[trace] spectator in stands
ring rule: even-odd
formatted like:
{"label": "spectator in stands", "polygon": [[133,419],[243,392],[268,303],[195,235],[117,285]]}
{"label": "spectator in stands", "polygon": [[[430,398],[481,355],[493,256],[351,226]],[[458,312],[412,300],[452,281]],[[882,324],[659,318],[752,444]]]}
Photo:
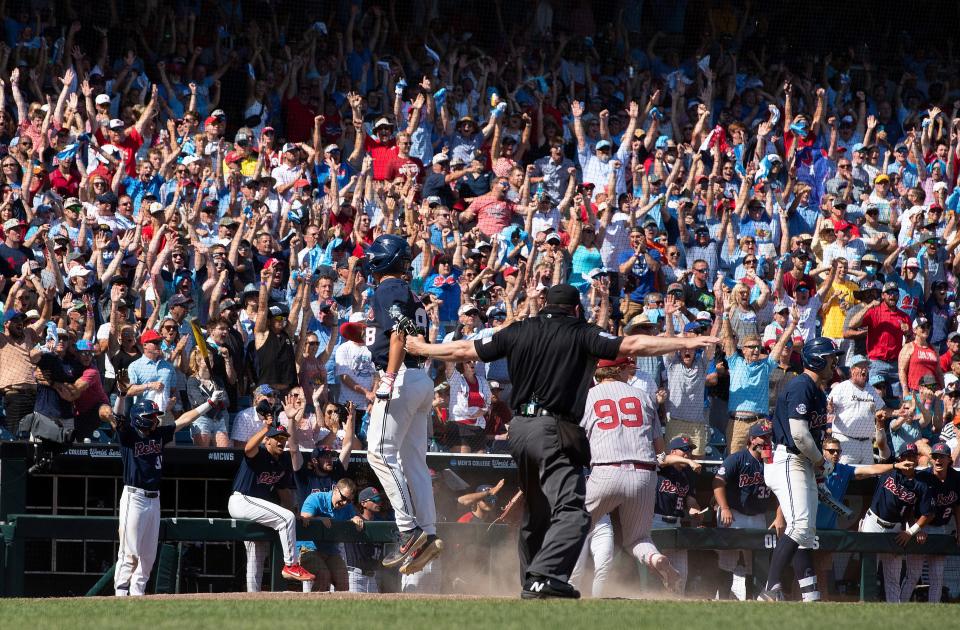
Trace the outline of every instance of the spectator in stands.
{"label": "spectator in stands", "polygon": [[894,395],[899,397],[901,390],[899,374],[896,364],[904,343],[904,338],[911,328],[909,316],[898,308],[899,294],[899,284],[891,281],[883,285],[881,299],[875,299],[867,305],[865,309],[853,317],[847,324],[850,329],[866,328],[866,346],[868,358],[872,361],[871,370],[877,381],[891,386]]}

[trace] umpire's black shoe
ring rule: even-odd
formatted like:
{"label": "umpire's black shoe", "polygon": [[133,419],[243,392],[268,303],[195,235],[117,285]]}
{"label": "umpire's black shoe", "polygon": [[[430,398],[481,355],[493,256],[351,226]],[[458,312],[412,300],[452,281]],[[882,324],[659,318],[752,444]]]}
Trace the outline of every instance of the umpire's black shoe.
{"label": "umpire's black shoe", "polygon": [[428,536],[421,528],[417,527],[405,532],[400,532],[399,548],[384,558],[381,564],[386,568],[392,568],[397,567],[404,563],[410,556],[414,552],[427,543]]}
{"label": "umpire's black shoe", "polygon": [[525,583],[521,592],[521,599],[538,599],[557,598],[580,599],[580,592],[568,583],[554,579],[541,576],[535,576],[528,579]]}

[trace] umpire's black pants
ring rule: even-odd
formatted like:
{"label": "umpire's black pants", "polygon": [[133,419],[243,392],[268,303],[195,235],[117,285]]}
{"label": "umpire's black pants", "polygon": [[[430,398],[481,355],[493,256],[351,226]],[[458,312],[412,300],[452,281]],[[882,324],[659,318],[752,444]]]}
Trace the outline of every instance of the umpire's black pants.
{"label": "umpire's black pants", "polygon": [[522,583],[532,576],[543,576],[567,582],[580,553],[590,527],[590,518],[585,506],[585,484],[582,467],[589,464],[589,446],[584,431],[578,425],[549,416],[529,417],[516,416],[512,420],[509,430],[509,449],[518,466],[519,487],[525,494],[526,508],[519,536],[519,552]]}

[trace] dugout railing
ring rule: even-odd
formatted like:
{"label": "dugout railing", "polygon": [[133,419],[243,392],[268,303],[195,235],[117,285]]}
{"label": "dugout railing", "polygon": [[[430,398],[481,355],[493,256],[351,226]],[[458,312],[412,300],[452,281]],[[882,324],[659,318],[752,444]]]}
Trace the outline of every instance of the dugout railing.
{"label": "dugout railing", "polygon": [[[0,442],[0,532],[4,542],[0,562],[0,595],[85,593],[116,558],[117,531],[116,508],[122,483],[118,448],[114,445],[80,445],[55,458],[52,469],[35,475],[27,472],[33,461],[33,447],[21,442]],[[224,517],[230,482],[242,455],[236,449],[170,448],[165,459],[165,485],[161,494],[162,512],[161,540],[169,544],[187,541],[206,548],[219,546],[231,549],[233,562],[223,562],[219,572],[234,577],[243,573],[242,549],[237,550],[237,541],[269,539],[277,544],[276,534],[256,525]],[[771,530],[733,530],[705,528],[654,531],[655,540],[660,547],[698,550],[746,549],[755,551],[755,563],[762,568],[776,540]],[[905,552],[894,544],[893,535],[827,531],[819,533],[821,550],[861,554],[859,597],[868,601],[877,599],[876,554]],[[512,495],[515,466],[508,456],[430,453],[427,460],[436,471],[452,471],[470,487],[507,478],[504,497]],[[68,546],[79,541],[94,541],[103,547],[98,565],[82,574],[66,575],[56,566],[45,572],[31,571],[24,561],[35,545],[53,547],[70,560],[87,553],[87,544]],[[483,545],[490,548],[515,536],[510,528],[441,523],[443,535],[461,545]],[[378,543],[392,542],[395,532],[391,524],[375,523],[360,537],[348,526],[325,530],[313,526],[301,532],[304,536],[341,542],[361,539]],[[930,536],[924,547],[908,546],[910,553],[960,555],[951,536]],[[168,548],[158,556],[156,580],[166,593],[176,589],[176,578],[163,575],[179,557],[170,560]],[[698,477],[698,492],[707,502],[713,473],[719,463],[704,462],[704,472]],[[873,480],[852,483],[847,497],[861,500],[873,493]],[[356,476],[373,481],[361,451],[352,457]],[[25,579],[43,579],[55,585],[56,589],[24,588]],[[61,500],[60,494],[80,494],[73,503]],[[76,586],[68,590],[62,584],[68,576]],[[448,489],[438,485],[438,491],[453,495]]]}

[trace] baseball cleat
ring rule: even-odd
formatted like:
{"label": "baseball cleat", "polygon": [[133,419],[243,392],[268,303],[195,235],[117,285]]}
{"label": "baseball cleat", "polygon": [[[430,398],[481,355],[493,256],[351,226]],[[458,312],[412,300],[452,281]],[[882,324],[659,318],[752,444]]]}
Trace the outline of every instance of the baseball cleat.
{"label": "baseball cleat", "polygon": [[406,562],[400,567],[399,572],[405,575],[411,575],[420,571],[432,560],[440,554],[444,547],[443,541],[434,535],[428,535],[427,540],[424,544],[410,553]]}
{"label": "baseball cleat", "polygon": [[783,593],[779,589],[771,590],[764,589],[757,597],[757,601],[776,602],[784,600]]}
{"label": "baseball cleat", "polygon": [[287,579],[303,582],[316,579],[314,575],[305,569],[298,563],[288,565],[285,565],[282,571],[282,576]]}
{"label": "baseball cleat", "polygon": [[393,568],[402,565],[414,551],[426,544],[428,536],[421,528],[417,527],[409,531],[400,533],[400,544],[399,548],[383,559],[382,564],[385,568]]}
{"label": "baseball cleat", "polygon": [[538,576],[529,578],[525,583],[521,592],[521,599],[542,599],[557,598],[580,599],[580,593],[572,586],[568,583],[545,577]]}
{"label": "baseball cleat", "polygon": [[678,593],[682,579],[682,575],[674,568],[667,557],[661,555],[658,560],[654,563],[653,567],[660,576],[666,590],[672,593]]}

